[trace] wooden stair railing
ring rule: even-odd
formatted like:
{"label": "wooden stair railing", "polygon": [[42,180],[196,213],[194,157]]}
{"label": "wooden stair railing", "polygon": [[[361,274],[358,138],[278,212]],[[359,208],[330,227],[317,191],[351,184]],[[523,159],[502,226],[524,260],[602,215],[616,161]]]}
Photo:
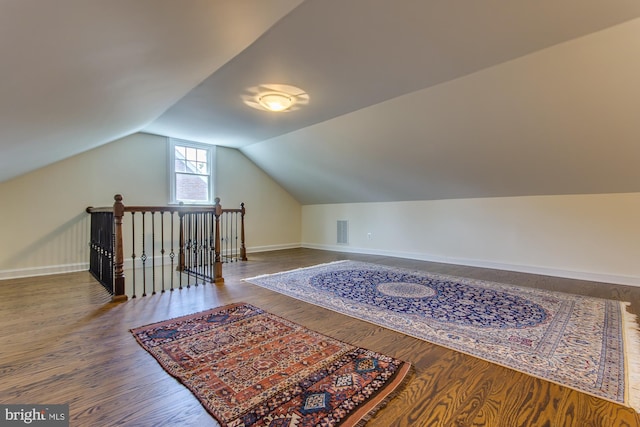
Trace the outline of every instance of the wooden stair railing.
{"label": "wooden stair railing", "polygon": [[[94,208],[89,206],[86,210],[91,215],[90,272],[111,292],[113,301],[123,301],[128,299],[125,289],[125,247],[130,247],[132,252],[130,257],[132,278],[132,298],[136,298],[136,268],[142,267],[142,296],[147,296],[147,261],[151,260],[151,293],[156,294],[156,261],[159,257],[161,277],[161,292],[165,292],[165,268],[170,267],[170,291],[174,290],[173,269],[187,275],[187,288],[191,287],[191,280],[205,280],[218,284],[224,283],[222,268],[224,262],[247,261],[244,226],[245,207],[243,202],[240,209],[222,209],[219,198],[215,199],[215,206],[124,206],[122,195],[116,194],[113,207]],[[123,230],[126,212],[131,214],[130,226],[132,231]],[[140,243],[136,242],[136,223],[141,228],[142,238]],[[144,229],[147,225],[146,214],[150,214],[151,234]],[[179,289],[183,289],[183,274],[179,274]],[[125,234],[131,236],[129,244],[125,245]],[[156,223],[160,228],[160,239],[157,238]],[[151,247],[150,256],[146,243],[150,241]],[[141,250],[140,256],[135,255],[137,250]],[[161,247],[156,251],[156,242]],[[164,220],[168,215],[168,223]]]}

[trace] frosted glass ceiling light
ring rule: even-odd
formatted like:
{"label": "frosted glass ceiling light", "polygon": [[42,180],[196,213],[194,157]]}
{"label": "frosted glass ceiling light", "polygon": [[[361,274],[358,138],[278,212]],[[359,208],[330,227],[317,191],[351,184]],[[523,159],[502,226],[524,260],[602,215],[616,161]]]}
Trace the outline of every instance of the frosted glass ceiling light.
{"label": "frosted glass ceiling light", "polygon": [[262,111],[289,113],[303,108],[309,104],[310,97],[305,91],[298,87],[284,84],[268,83],[258,85],[246,88],[241,96],[243,103],[252,108]]}
{"label": "frosted glass ceiling light", "polygon": [[284,111],[290,108],[294,103],[294,99],[286,94],[282,93],[274,93],[276,92],[264,94],[259,96],[258,99],[259,104],[268,110],[276,112]]}

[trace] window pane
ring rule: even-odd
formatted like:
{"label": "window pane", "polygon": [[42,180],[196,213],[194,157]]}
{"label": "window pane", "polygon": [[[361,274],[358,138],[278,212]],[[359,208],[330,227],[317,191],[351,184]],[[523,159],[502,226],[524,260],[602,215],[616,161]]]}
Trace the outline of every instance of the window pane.
{"label": "window pane", "polygon": [[192,161],[196,161],[197,159],[197,149],[190,147],[186,147],[186,156],[187,160]]}
{"label": "window pane", "polygon": [[208,174],[207,162],[199,162],[196,164],[197,172],[197,173],[204,174]]}
{"label": "window pane", "polygon": [[181,160],[177,158],[176,160],[175,158],[175,171],[178,172],[186,172],[187,170],[186,165],[184,160]]}
{"label": "window pane", "polygon": [[176,199],[179,201],[208,201],[209,181],[209,177],[200,175],[191,175],[176,173]]}

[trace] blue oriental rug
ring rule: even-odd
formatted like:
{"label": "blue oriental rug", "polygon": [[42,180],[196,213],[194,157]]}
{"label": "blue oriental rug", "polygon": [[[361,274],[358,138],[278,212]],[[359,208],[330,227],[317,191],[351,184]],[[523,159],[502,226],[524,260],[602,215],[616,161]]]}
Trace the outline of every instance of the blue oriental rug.
{"label": "blue oriental rug", "polygon": [[250,283],[350,316],[372,323],[590,394],[640,410],[640,334],[635,316],[626,311],[628,303],[497,283],[351,261],[340,261],[291,271],[245,279]]}

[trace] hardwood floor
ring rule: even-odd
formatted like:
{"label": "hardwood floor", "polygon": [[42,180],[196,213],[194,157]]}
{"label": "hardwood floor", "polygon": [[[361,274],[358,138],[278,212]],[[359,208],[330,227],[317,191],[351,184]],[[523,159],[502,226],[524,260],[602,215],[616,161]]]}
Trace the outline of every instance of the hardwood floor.
{"label": "hardwood floor", "polygon": [[295,249],[266,253],[250,254],[248,262],[224,265],[225,284],[220,286],[208,284],[134,299],[118,304],[110,303],[110,297],[87,272],[0,281],[0,403],[43,404],[69,403],[71,426],[213,426],[218,425],[187,389],[163,371],[155,360],[138,345],[129,332],[131,328],[233,302],[244,301],[341,340],[410,361],[415,365],[415,375],[404,391],[370,421],[369,426],[600,426],[605,427],[640,426],[640,417],[631,409],[428,343],[245,283],[240,279],[341,259],[352,259],[540,288],[629,301],[633,313],[640,314],[640,288],[602,284],[583,281],[378,256],[347,254],[307,249]]}

